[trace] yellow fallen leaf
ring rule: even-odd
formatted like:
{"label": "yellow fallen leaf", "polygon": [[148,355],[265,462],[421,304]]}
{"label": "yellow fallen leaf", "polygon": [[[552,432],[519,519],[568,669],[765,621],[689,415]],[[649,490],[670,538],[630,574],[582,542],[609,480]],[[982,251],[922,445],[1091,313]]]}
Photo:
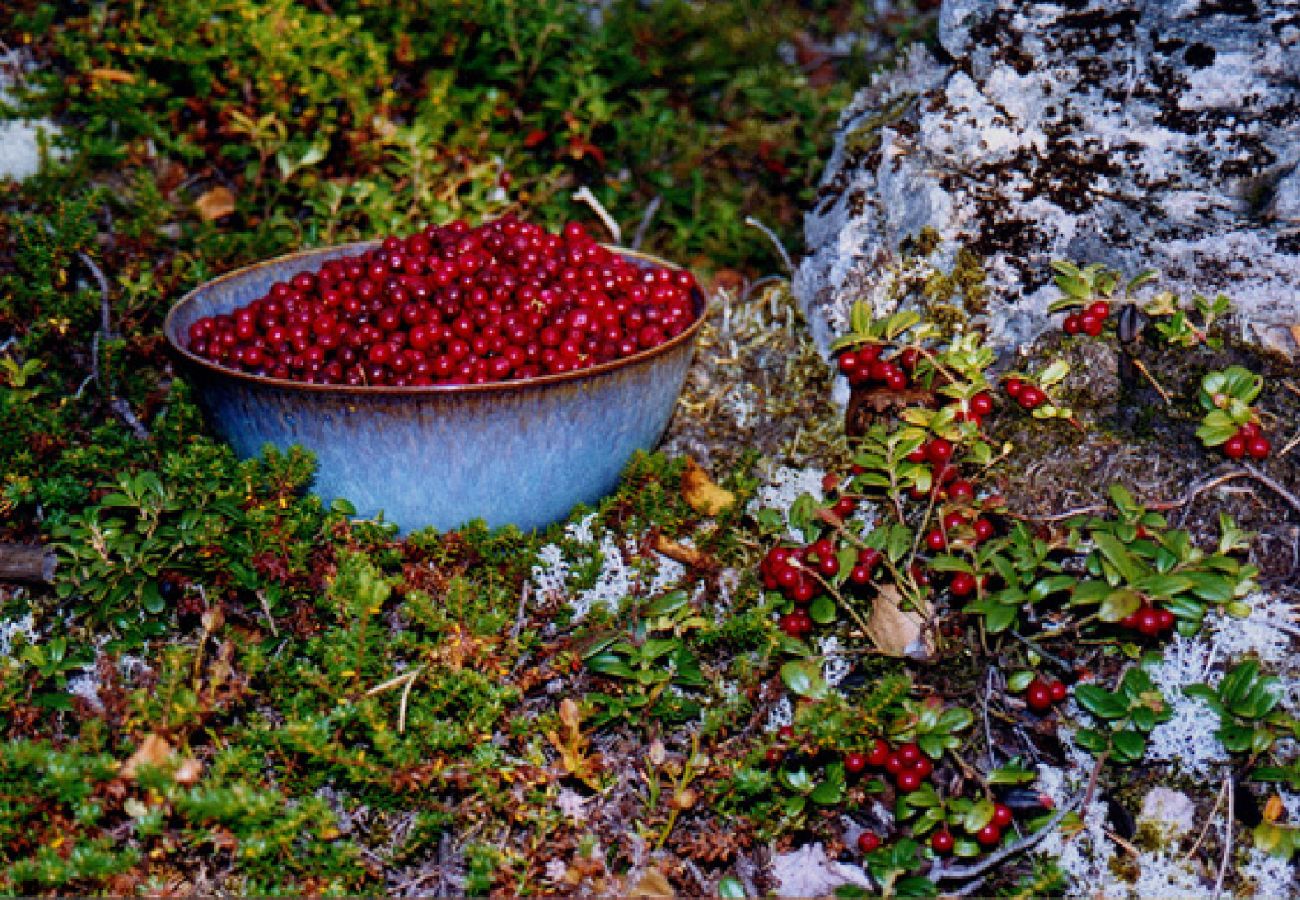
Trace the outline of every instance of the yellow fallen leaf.
{"label": "yellow fallen leaf", "polygon": [[1262,813],[1262,817],[1264,821],[1271,824],[1277,822],[1284,810],[1283,802],[1279,795],[1274,794],[1270,796],[1266,802]]}
{"label": "yellow fallen leaf", "polygon": [[655,869],[651,869],[646,871],[639,881],[630,891],[630,896],[634,897],[657,898],[675,898],[675,893],[667,879],[662,873]]}
{"label": "yellow fallen leaf", "polygon": [[681,488],[683,499],[694,510],[706,515],[716,515],[734,505],[736,498],[734,493],[717,485],[701,467],[691,458],[687,456],[685,470],[682,477]]}
{"label": "yellow fallen leaf", "polygon": [[932,610],[927,601],[923,601],[923,606],[920,610],[902,608],[902,598],[897,589],[891,585],[883,585],[872,602],[871,613],[866,623],[867,633],[877,648],[888,655],[922,659],[932,658],[936,650],[932,636],[924,625]]}
{"label": "yellow fallen leaf", "polygon": [[127,780],[132,780],[136,778],[139,768],[145,765],[160,767],[166,764],[174,752],[172,747],[164,738],[152,733],[144,738],[140,745],[123,766],[120,772],[120,777]]}
{"label": "yellow fallen leaf", "polygon": [[92,80],[98,82],[109,82],[127,84],[133,84],[136,80],[136,76],[132,73],[120,70],[108,68],[95,68],[90,71]]}
{"label": "yellow fallen leaf", "polygon": [[1300,347],[1300,324],[1295,324],[1290,327],[1290,332],[1295,343]]}
{"label": "yellow fallen leaf", "polygon": [[198,197],[194,205],[201,218],[207,221],[213,221],[235,212],[235,198],[232,192],[224,186],[219,185],[207,191]]}

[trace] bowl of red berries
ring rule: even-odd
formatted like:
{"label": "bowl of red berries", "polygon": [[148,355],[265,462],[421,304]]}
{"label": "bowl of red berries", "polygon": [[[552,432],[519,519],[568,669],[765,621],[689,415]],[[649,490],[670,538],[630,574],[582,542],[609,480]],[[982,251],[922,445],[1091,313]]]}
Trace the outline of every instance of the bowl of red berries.
{"label": "bowl of red berries", "polygon": [[304,446],[317,456],[315,490],[323,499],[346,498],[362,517],[384,516],[405,531],[428,526],[445,530],[475,519],[530,530],[561,520],[578,503],[592,503],[613,490],[630,455],[658,443],[676,406],[704,311],[704,296],[690,272],[658,258],[601,244],[574,222],[557,234],[510,216],[474,228],[460,221],[426,228],[411,235],[294,253],[225,274],[188,293],[170,310],[163,329],[214,430],[244,459],[266,447]]}

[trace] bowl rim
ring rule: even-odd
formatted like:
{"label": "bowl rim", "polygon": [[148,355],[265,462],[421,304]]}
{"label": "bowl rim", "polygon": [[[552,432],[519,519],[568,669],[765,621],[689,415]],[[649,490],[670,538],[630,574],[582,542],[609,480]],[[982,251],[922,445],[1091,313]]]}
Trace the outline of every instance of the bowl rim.
{"label": "bowl rim", "polygon": [[[352,252],[364,252],[379,246],[383,238],[306,249],[263,260],[231,270],[206,281],[187,292],[171,306],[163,322],[163,335],[173,351],[191,366],[217,376],[260,386],[307,392],[359,396],[403,396],[484,394],[501,393],[583,381],[648,362],[693,341],[702,326],[708,310],[708,297],[701,287],[695,287],[697,314],[693,322],[679,334],[662,343],[627,357],[612,360],[579,370],[483,384],[391,385],[356,385],[318,384],[269,376],[262,376],[221,366],[190,351],[181,339],[176,324],[179,312],[193,301],[199,293],[223,282],[243,276],[262,268],[309,256],[338,251],[340,256]],[[683,266],[651,254],[602,242],[603,247],[615,253],[674,270],[687,270]]]}

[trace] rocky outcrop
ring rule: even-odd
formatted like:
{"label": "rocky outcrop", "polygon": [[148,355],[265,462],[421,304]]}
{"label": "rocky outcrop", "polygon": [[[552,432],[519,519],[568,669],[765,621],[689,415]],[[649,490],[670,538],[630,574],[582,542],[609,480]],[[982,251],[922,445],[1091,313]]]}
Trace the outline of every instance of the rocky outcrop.
{"label": "rocky outcrop", "polygon": [[1300,2],[1279,0],[1161,0],[1037,3],[947,0],[940,14],[941,59],[916,46],[896,69],[859,93],[845,112],[816,205],[805,218],[808,252],[794,283],[822,349],[843,326],[852,299],[866,297],[880,308],[913,301],[898,276],[899,249],[931,227],[940,238],[928,261],[941,270],[952,267],[963,247],[983,263],[987,288],[984,314],[991,338],[1005,346],[1031,339],[1047,326],[1046,304],[1056,296],[1048,266],[1053,259],[1106,263],[1130,273],[1150,268],[1162,272],[1161,286],[1183,295],[1225,293],[1233,300],[1245,330],[1267,345],[1298,352],[1288,326],[1300,323]]}

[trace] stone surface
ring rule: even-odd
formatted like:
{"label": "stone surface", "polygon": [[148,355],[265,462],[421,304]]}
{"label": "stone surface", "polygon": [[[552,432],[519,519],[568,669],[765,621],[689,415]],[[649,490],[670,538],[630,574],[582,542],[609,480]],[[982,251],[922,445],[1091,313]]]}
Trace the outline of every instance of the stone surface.
{"label": "stone surface", "polygon": [[[22,76],[23,60],[17,52],[0,54],[0,179],[10,178],[20,181],[38,173],[41,162],[41,134],[50,145],[58,133],[58,128],[48,119],[33,120],[17,118],[6,119],[2,111],[4,107],[15,102],[11,92]],[[59,152],[51,151],[57,156]]]}
{"label": "stone surface", "polygon": [[804,221],[809,253],[796,275],[795,288],[821,348],[844,327],[847,308],[860,296],[885,309],[907,299],[907,278],[898,275],[899,244],[931,226],[942,240],[927,262],[945,271],[965,246],[983,259],[989,288],[987,325],[992,339],[1004,347],[1032,339],[1047,326],[1046,305],[1056,296],[1048,266],[1053,259],[1108,263],[1130,274],[1151,267],[1164,275],[1158,285],[1183,295],[1227,293],[1240,311],[1243,328],[1270,346],[1297,352],[1286,326],[1300,322],[1300,28],[1299,0],[1153,0],[1024,4],[989,0],[947,0],[940,13],[940,40],[949,62],[915,46],[897,68],[862,91],[845,111],[816,205]]}

